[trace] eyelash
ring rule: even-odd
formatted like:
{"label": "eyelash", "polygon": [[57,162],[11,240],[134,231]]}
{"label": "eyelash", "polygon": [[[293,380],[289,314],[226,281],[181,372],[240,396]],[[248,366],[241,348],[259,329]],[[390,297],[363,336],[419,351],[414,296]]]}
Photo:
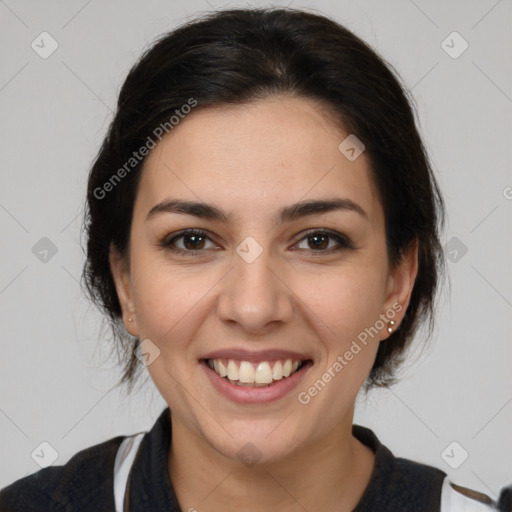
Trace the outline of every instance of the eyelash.
{"label": "eyelash", "polygon": [[[350,239],[344,235],[330,230],[323,230],[317,229],[308,231],[303,237],[296,242],[297,243],[317,235],[323,235],[329,237],[334,240],[339,244],[338,248],[332,249],[320,250],[304,249],[315,255],[323,253],[330,254],[340,252],[343,250],[352,249],[356,248]],[[170,238],[166,238],[159,244],[164,248],[176,253],[188,256],[200,256],[210,252],[207,250],[186,250],[178,248],[173,245],[176,240],[189,236],[198,236],[210,239],[205,231],[194,229],[187,229]]]}

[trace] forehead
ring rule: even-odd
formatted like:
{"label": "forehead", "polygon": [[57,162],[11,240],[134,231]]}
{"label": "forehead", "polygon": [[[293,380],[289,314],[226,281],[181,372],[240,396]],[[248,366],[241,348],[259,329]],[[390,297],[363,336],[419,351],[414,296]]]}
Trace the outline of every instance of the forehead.
{"label": "forehead", "polygon": [[360,204],[372,220],[378,221],[382,213],[380,202],[371,175],[369,158],[363,153],[352,161],[339,151],[339,145],[349,135],[325,115],[321,105],[310,99],[283,97],[275,97],[242,105],[199,109],[188,115],[161,140],[147,157],[138,191],[137,204],[146,209],[170,197],[214,203],[224,210],[234,212],[234,216],[261,217],[263,210],[276,210],[284,205],[301,200],[332,197],[346,197]]}

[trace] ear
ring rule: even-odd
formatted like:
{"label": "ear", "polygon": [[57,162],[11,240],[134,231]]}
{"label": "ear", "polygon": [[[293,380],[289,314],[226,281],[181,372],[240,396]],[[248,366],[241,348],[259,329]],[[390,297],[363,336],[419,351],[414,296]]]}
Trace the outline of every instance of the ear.
{"label": "ear", "polygon": [[[395,312],[394,317],[386,315],[395,322],[393,329],[393,333],[398,328],[404,316],[407,309],[415,282],[418,270],[418,251],[419,243],[416,237],[404,252],[401,260],[395,268],[391,272],[388,279],[384,304],[385,312]],[[390,334],[385,326],[383,340],[390,336]]]}
{"label": "ear", "polygon": [[138,336],[139,333],[132,295],[132,286],[130,274],[129,265],[125,258],[121,256],[115,247],[111,242],[109,253],[109,262],[111,271],[115,285],[119,302],[122,310],[123,323],[127,331],[134,336]]}

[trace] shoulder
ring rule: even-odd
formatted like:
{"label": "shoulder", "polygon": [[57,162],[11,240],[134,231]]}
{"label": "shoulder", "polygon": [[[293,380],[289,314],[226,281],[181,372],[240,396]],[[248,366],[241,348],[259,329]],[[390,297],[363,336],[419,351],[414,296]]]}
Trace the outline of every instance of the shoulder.
{"label": "shoulder", "polygon": [[441,480],[439,499],[439,512],[512,512],[512,485],[502,489],[496,501],[486,494],[455,483],[441,469],[403,458],[395,458],[395,462],[402,480],[407,482],[408,490],[413,489],[415,498],[418,494],[418,486],[423,488],[426,493],[431,495],[435,494]]}
{"label": "shoulder", "polygon": [[[395,458],[397,470],[394,475],[393,483],[396,493],[393,497],[398,502],[408,506],[402,510],[422,510],[428,499],[433,500],[424,510],[438,510],[442,512],[512,512],[512,485],[502,489],[496,501],[486,494],[455,483],[443,471],[438,468],[403,458]],[[412,503],[413,508],[409,508]]]}
{"label": "shoulder", "polygon": [[73,505],[78,506],[73,510],[90,510],[79,506],[87,504],[90,508],[98,504],[99,509],[106,509],[113,510],[113,470],[117,452],[126,436],[119,436],[85,449],[77,453],[64,465],[47,467],[14,482],[0,491],[0,512],[7,512],[64,511],[70,510]]}
{"label": "shoulder", "polygon": [[441,499],[441,505],[440,512],[487,512],[491,511],[508,512],[512,512],[512,485],[502,489],[497,503],[486,494],[455,484],[447,476],[443,483]]}
{"label": "shoulder", "polygon": [[380,510],[406,510],[425,511],[438,509],[442,484],[447,474],[439,469],[423,463],[400,457],[396,457],[378,438],[372,430],[358,425],[353,425],[353,433],[356,438],[371,449],[375,454],[375,461],[373,473],[366,491],[362,498],[360,506],[357,512],[372,509],[378,509],[379,503],[383,500],[388,508],[380,508]]}
{"label": "shoulder", "polygon": [[380,441],[372,430],[358,425],[353,425],[353,433],[356,438],[375,452],[375,467],[369,484],[356,511],[361,512],[368,510],[391,511],[395,512],[401,510],[452,512],[484,512],[488,511],[512,512],[512,485],[502,489],[500,494],[496,501],[484,494],[462,486],[452,482],[446,473],[440,469],[420,462],[396,456],[384,445]]}

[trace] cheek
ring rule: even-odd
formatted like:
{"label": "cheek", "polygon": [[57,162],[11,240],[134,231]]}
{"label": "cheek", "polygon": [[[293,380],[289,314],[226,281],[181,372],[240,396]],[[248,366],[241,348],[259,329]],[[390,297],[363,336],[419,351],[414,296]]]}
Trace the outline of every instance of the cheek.
{"label": "cheek", "polygon": [[211,296],[221,276],[216,272],[202,270],[198,267],[163,263],[161,254],[141,254],[134,254],[132,261],[132,275],[135,285],[133,291],[140,337],[149,338],[157,344],[162,351],[188,343],[201,321],[201,316],[205,314],[205,308],[211,307]]}
{"label": "cheek", "polygon": [[381,312],[383,289],[383,282],[381,273],[378,268],[369,266],[354,266],[305,277],[298,276],[293,288],[301,300],[314,315],[308,314],[312,318],[317,318],[319,324],[326,333],[325,342],[329,345],[341,348],[357,336],[361,331],[375,323]]}
{"label": "cheek", "polygon": [[209,284],[207,275],[184,273],[177,272],[165,267],[160,267],[153,265],[138,273],[137,287],[134,291],[135,303],[139,328],[142,336],[161,342],[171,339],[178,341],[183,338],[183,329],[191,320],[207,290],[213,287],[214,283]]}

